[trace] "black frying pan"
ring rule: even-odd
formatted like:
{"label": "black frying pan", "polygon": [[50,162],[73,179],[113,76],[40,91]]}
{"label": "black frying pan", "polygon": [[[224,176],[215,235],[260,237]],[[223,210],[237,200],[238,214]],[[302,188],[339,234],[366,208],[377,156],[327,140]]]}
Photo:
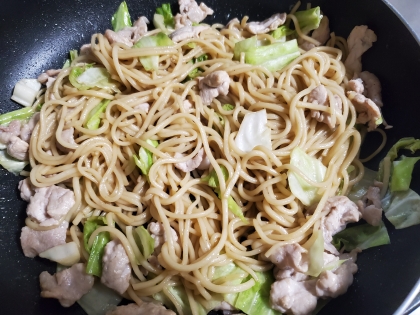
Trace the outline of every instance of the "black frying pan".
{"label": "black frying pan", "polygon": [[[0,114],[20,107],[9,99],[13,86],[21,78],[36,78],[43,70],[61,67],[70,49],[78,49],[81,45],[90,41],[90,35],[95,32],[103,32],[110,27],[110,18],[121,0],[15,0],[11,1],[1,0],[0,16]],[[389,142],[381,157],[400,138],[406,136],[420,137],[419,118],[419,99],[420,47],[396,15],[381,0],[318,0],[312,0],[312,5],[320,5],[324,13],[330,18],[331,28],[337,34],[346,37],[355,25],[366,24],[376,32],[378,39],[373,48],[366,53],[363,59],[364,69],[375,73],[383,84],[384,115],[394,129],[387,131]],[[398,231],[388,224],[392,245],[365,250],[358,259],[359,270],[352,285],[346,294],[332,301],[322,310],[321,314],[393,314],[420,276],[420,225]],[[19,239],[20,230],[24,223],[26,203],[18,197],[17,183],[20,179],[0,168],[0,314],[35,314],[86,314],[77,304],[69,308],[62,308],[56,300],[39,298],[38,275],[44,270],[54,273],[55,265],[46,260],[26,258],[21,251]],[[215,10],[213,18],[205,21],[225,22],[232,18],[247,15],[256,20],[261,20],[276,12],[288,11],[295,0],[235,0],[208,0],[204,2]],[[139,0],[126,0],[133,18],[144,15],[151,19],[155,9],[163,1]],[[420,167],[416,167],[412,187],[420,193]],[[367,166],[376,169],[379,158]],[[179,7],[174,0],[170,0],[175,10]]]}

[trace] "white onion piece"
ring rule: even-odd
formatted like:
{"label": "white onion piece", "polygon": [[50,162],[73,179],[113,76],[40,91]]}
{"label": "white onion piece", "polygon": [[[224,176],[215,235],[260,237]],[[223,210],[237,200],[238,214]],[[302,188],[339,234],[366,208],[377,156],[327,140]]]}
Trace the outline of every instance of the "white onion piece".
{"label": "white onion piece", "polygon": [[80,260],[80,254],[79,249],[75,242],[70,242],[65,244],[56,246],[49,249],[39,254],[40,257],[49,259],[58,263],[65,266],[70,266],[76,263]]}
{"label": "white onion piece", "polygon": [[11,99],[20,104],[27,107],[32,105],[34,103],[36,96],[40,90],[41,88],[41,83],[38,82],[37,79],[23,79],[19,81],[15,85]]}

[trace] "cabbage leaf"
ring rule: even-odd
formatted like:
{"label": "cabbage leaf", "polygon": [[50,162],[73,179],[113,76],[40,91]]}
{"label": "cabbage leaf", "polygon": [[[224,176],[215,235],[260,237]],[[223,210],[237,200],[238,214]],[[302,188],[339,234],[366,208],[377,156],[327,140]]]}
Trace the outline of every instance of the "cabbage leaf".
{"label": "cabbage leaf", "polygon": [[239,128],[239,130],[236,136],[235,141],[236,146],[242,151],[248,153],[252,151],[255,147],[259,146],[263,146],[270,150],[272,149],[271,142],[271,131],[267,124],[267,114],[265,109],[255,112],[251,112],[246,114]]}
{"label": "cabbage leaf", "polygon": [[125,28],[126,27],[131,27],[132,25],[131,19],[127,5],[125,1],[123,1],[120,5],[117,10],[114,14],[111,19],[111,23],[114,31],[117,32]]}
{"label": "cabbage leaf", "polygon": [[344,249],[346,251],[350,251],[357,248],[362,250],[382,245],[390,244],[390,239],[386,228],[383,223],[378,226],[372,226],[368,224],[363,224],[351,227],[349,227],[342,231],[334,235],[332,243],[338,250]]}
{"label": "cabbage leaf", "polygon": [[[317,159],[308,155],[301,148],[297,147],[292,150],[290,164],[296,167],[304,174],[313,181],[319,183],[324,180],[327,168]],[[306,181],[293,171],[289,170],[288,173],[288,178],[289,186],[292,192],[304,205],[309,206],[319,201],[320,197],[318,193],[318,187],[313,186],[306,182]]]}

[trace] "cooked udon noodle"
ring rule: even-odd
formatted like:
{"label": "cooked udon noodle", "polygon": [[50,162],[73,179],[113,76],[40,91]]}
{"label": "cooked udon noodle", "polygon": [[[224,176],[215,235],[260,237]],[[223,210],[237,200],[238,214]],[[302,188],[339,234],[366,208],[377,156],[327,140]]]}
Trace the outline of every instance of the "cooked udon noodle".
{"label": "cooked udon noodle", "polygon": [[[38,187],[63,184],[74,191],[76,202],[64,220],[71,222],[67,237],[78,244],[84,262],[90,257],[83,247],[83,234],[80,227],[89,216],[106,215],[107,225],[97,229],[90,238],[90,245],[98,233],[107,231],[121,242],[130,260],[133,274],[127,294],[135,301],[161,291],[166,292],[169,286],[184,284],[189,300],[204,301],[214,294],[240,292],[254,286],[255,272],[268,270],[273,267],[267,258],[277,246],[298,242],[308,250],[315,240],[313,231],[318,230],[327,198],[346,191],[363,176],[363,166],[357,159],[361,141],[360,133],[355,129],[356,115],[354,107],[346,96],[344,86],[348,80],[343,62],[347,50],[346,41],[333,35],[327,44],[305,52],[282,70],[273,73],[262,67],[231,60],[235,43],[251,35],[245,31],[246,17],[240,23],[224,28],[220,23],[201,33],[198,39],[186,40],[171,47],[139,48],[128,49],[122,44],[111,45],[101,33],[93,35],[91,41],[93,55],[78,57],[72,65],[94,62],[108,71],[122,93],[114,93],[108,89],[78,90],[69,83],[70,68],[62,70],[54,83],[38,101],[43,103],[39,123],[34,130],[30,143],[31,182]],[[260,146],[248,153],[239,150],[234,141],[245,113],[266,109],[271,133],[272,151]],[[179,236],[177,243],[168,235],[158,258],[161,270],[143,258],[133,238],[133,229],[152,221],[160,221],[169,235],[171,226]],[[228,96],[214,100],[210,106],[204,106],[199,95],[197,79],[183,82],[187,74],[196,67],[204,69],[203,76],[217,70],[225,70],[231,78]],[[288,188],[287,170],[295,172],[312,185],[318,187],[322,196],[311,216]],[[298,169],[290,164],[290,153],[297,146],[308,154],[320,160],[328,169],[323,183],[313,182]],[[225,286],[212,281],[214,267],[224,265],[232,261],[252,276],[250,280],[235,286]],[[342,114],[329,107],[307,102],[309,92],[321,83],[326,87],[330,99],[337,95],[343,103]],[[174,164],[193,158],[202,147],[211,164],[210,170],[185,173],[175,168]],[[89,130],[84,127],[88,114],[103,99],[110,99],[98,130]],[[146,178],[132,161],[141,146],[153,152],[153,164]],[[146,73],[139,61],[139,56],[159,55],[159,70]],[[310,110],[326,111],[338,125],[333,129],[311,117]],[[202,179],[214,169],[219,179],[221,199]],[[248,224],[229,212],[227,199],[230,195],[241,206]],[[77,145],[71,146],[62,137],[62,130],[75,128],[74,138]],[[140,103],[150,103],[150,112],[133,108]],[[36,230],[47,229],[28,219],[25,224]],[[196,64],[188,62],[205,53],[209,58]],[[356,176],[350,177],[347,169],[351,163],[356,167]],[[195,106],[186,110],[182,102],[187,99]],[[258,39],[274,41],[269,34],[261,34]],[[226,102],[235,106],[230,112],[222,108]],[[225,166],[229,174],[226,182],[220,166]],[[156,148],[147,143],[148,138],[160,143]],[[156,275],[152,280],[144,276],[145,270]],[[58,147],[59,143],[70,150],[65,155]],[[184,158],[174,159],[175,152],[184,153]],[[188,48],[187,42],[195,42],[195,48]],[[223,124],[215,113],[219,113],[225,119]],[[237,26],[242,35],[231,30]],[[152,30],[147,35],[155,34],[159,30]],[[308,42],[313,39],[301,34]]]}

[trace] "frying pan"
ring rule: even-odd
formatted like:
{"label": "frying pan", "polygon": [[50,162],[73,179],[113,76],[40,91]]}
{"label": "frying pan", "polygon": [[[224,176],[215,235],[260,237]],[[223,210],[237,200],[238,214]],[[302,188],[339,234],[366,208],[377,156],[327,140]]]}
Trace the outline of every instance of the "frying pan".
{"label": "frying pan", "polygon": [[[70,49],[78,49],[81,45],[90,41],[91,34],[104,31],[110,27],[110,18],[121,0],[16,0],[10,1],[2,0],[0,14],[0,113],[20,108],[10,100],[13,85],[21,78],[35,78],[44,70],[61,67]],[[418,99],[419,89],[417,80],[420,72],[420,47],[400,19],[381,0],[311,0],[312,5],[320,5],[324,13],[330,18],[331,28],[336,34],[347,37],[354,25],[366,24],[378,34],[378,40],[363,58],[364,69],[375,73],[382,82],[384,105],[383,114],[393,129],[387,131],[389,142],[378,158],[366,165],[376,170],[378,162],[399,138],[409,136],[420,137]],[[392,244],[366,250],[358,257],[359,270],[355,276],[354,282],[346,294],[333,300],[322,310],[320,314],[392,314],[402,302],[420,276],[420,225],[397,231],[387,223]],[[40,258],[31,259],[24,257],[19,243],[20,230],[24,223],[26,203],[18,197],[17,183],[21,179],[0,168],[0,314],[44,315],[55,314],[83,315],[84,311],[76,304],[69,308],[62,308],[56,300],[39,298],[38,275],[44,270],[55,272],[55,264]],[[205,0],[206,4],[215,10],[215,14],[205,22],[226,22],[232,18],[247,15],[253,20],[261,20],[276,12],[288,11],[296,0],[243,0],[239,1]],[[151,19],[156,7],[163,1],[149,0],[126,0],[133,18],[144,15]],[[420,193],[420,167],[416,167],[411,187]],[[380,141],[372,135],[365,149]],[[174,0],[170,0],[175,11],[178,7]]]}

